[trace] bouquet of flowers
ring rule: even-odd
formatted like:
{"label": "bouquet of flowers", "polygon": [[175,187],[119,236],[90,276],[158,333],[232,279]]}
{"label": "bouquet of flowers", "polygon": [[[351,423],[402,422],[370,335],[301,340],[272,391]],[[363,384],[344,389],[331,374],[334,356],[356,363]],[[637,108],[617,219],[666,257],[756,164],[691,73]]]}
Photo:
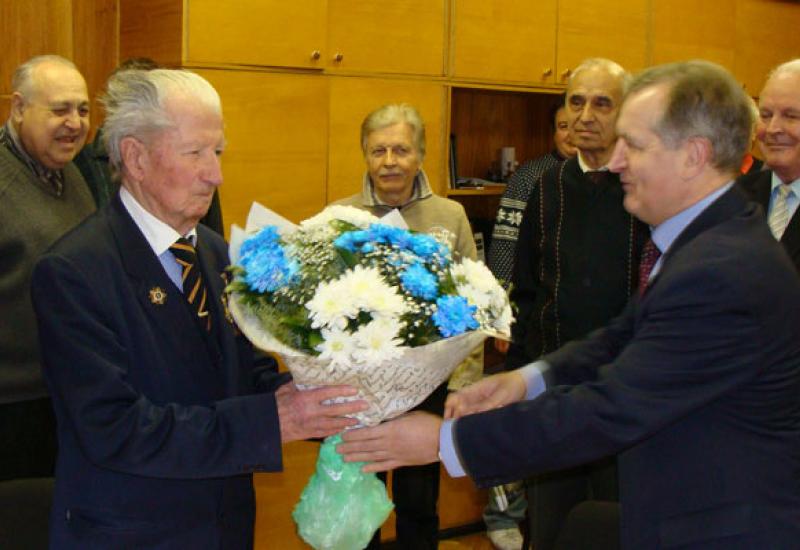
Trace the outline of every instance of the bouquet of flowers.
{"label": "bouquet of flowers", "polygon": [[[231,236],[232,283],[230,309],[243,333],[259,348],[279,354],[301,389],[325,384],[350,384],[359,389],[359,397],[368,401],[369,409],[357,415],[361,424],[373,425],[404,412],[423,401],[488,334],[507,338],[512,318],[507,295],[484,264],[467,259],[455,264],[449,247],[443,239],[407,230],[400,216],[379,219],[354,207],[332,206],[297,226],[254,204],[245,232],[235,227]],[[338,436],[324,442],[316,472],[294,513],[302,537],[317,549],[364,547],[392,509],[382,484],[371,474],[361,474],[359,465],[343,464],[334,449]]]}

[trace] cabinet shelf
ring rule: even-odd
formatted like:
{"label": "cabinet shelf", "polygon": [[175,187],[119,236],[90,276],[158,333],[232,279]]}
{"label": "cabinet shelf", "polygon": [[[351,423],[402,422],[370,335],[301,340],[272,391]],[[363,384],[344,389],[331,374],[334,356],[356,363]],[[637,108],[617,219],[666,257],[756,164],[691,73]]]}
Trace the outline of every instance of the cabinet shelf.
{"label": "cabinet shelf", "polygon": [[489,196],[502,195],[507,185],[500,183],[499,184],[489,185],[479,188],[470,188],[450,189],[446,192],[448,197],[459,196]]}

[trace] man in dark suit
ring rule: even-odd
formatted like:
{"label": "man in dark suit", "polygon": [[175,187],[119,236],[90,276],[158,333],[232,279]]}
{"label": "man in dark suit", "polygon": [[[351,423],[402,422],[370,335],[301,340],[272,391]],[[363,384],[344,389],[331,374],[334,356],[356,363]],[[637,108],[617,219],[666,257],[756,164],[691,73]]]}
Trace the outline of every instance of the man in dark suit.
{"label": "man in dark suit", "polygon": [[249,347],[236,332],[225,305],[222,273],[228,262],[225,243],[219,235],[199,223],[222,179],[219,159],[224,143],[220,98],[208,82],[192,72],[161,70],[120,72],[109,84],[106,99],[105,135],[111,162],[121,175],[122,189],[111,203],[59,241],[34,267],[32,293],[41,335],[45,379],[52,394],[58,425],[59,449],[51,524],[51,545],[55,548],[204,548],[251,549],[254,520],[252,472],[281,470],[281,442],[333,434],[355,423],[341,416],[364,408],[364,402],[325,406],[322,401],[355,393],[351,387],[329,387],[302,393],[274,371],[274,361],[254,367]]}
{"label": "man in dark suit", "polygon": [[652,67],[636,77],[625,99],[617,125],[619,139],[609,167],[622,175],[626,209],[653,227],[652,240],[643,251],[640,290],[621,315],[583,340],[576,341],[517,371],[488,378],[456,394],[448,402],[446,415],[459,417],[454,421],[417,413],[368,429],[350,431],[340,449],[348,460],[374,461],[364,469],[369,471],[437,460],[439,455],[452,475],[469,474],[479,485],[495,485],[527,474],[563,468],[618,453],[622,547],[629,549],[794,549],[800,539],[800,342],[795,333],[800,323],[800,285],[789,258],[775,241],[757,208],[732,184],[749,138],[751,116],[741,86],[720,66],[698,61]]}
{"label": "man in dark suit", "polygon": [[759,97],[759,119],[756,135],[769,170],[749,173],[739,178],[738,182],[751,199],[762,206],[773,234],[782,244],[792,259],[796,268],[800,271],[800,217],[797,213],[797,207],[800,202],[800,58],[780,65],[772,71]]}

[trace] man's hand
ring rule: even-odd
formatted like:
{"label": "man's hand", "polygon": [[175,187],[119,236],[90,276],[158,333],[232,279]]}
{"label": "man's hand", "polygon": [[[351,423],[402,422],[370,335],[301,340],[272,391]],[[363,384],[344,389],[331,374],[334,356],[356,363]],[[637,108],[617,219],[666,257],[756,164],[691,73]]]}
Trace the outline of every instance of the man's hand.
{"label": "man's hand", "polygon": [[357,395],[357,390],[349,386],[326,386],[310,390],[299,391],[292,382],[280,387],[275,393],[281,433],[281,441],[285,443],[296,440],[326,437],[340,432],[346,428],[358,424],[355,418],[348,418],[344,416],[365,410],[369,406],[365,401],[359,400],[343,403],[333,403],[325,404],[326,401],[341,397],[351,397]]}
{"label": "man's hand", "polygon": [[457,418],[468,414],[472,414],[504,406],[523,399],[527,389],[525,379],[517,372],[507,372],[488,377],[449,396],[445,405],[445,418]]}
{"label": "man's hand", "polygon": [[402,466],[421,465],[438,461],[439,441],[439,431],[442,419],[435,415],[420,411],[414,411],[374,427],[349,430],[342,435],[343,442],[337,446],[337,451],[344,456],[344,462],[368,462],[362,469],[365,472],[388,471]]}

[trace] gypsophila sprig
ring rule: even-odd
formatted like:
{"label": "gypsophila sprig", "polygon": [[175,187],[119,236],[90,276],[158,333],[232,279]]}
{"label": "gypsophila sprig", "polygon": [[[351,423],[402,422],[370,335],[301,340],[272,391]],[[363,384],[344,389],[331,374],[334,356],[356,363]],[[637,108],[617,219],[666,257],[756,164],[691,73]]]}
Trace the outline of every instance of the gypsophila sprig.
{"label": "gypsophila sprig", "polygon": [[282,236],[274,226],[265,227],[242,242],[232,290],[239,294],[268,331],[285,344],[299,351],[330,360],[333,364],[380,363],[401,357],[404,348],[422,345],[477,329],[507,332],[511,317],[507,295],[483,264],[469,260],[455,265],[448,245],[432,236],[380,223],[379,219],[354,207],[333,206],[300,224],[296,231]]}

